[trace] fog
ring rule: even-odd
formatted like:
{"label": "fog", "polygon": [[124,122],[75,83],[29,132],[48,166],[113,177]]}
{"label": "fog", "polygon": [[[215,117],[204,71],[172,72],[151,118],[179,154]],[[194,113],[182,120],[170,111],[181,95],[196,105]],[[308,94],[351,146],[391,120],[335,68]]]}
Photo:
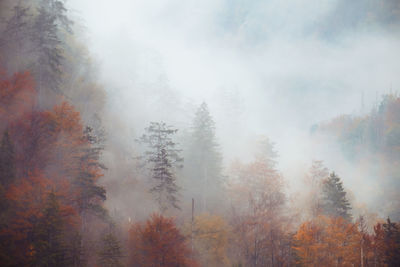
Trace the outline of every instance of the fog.
{"label": "fog", "polygon": [[400,2],[396,0],[324,0],[320,1],[236,0],[117,0],[113,1],[51,0],[0,0],[0,262],[5,266],[253,266],[400,266],[400,198],[398,192],[400,185],[400,51]]}
{"label": "fog", "polygon": [[[279,167],[293,191],[297,189],[313,158],[324,160],[327,166],[341,174],[347,188],[352,190],[359,202],[373,202],[375,198],[371,196],[377,183],[372,181],[360,183],[363,179],[342,157],[338,149],[313,144],[310,138],[310,128],[313,124],[330,119],[341,114],[363,114],[379,103],[381,95],[397,89],[400,82],[398,71],[400,67],[398,16],[388,17],[390,6],[380,7],[358,1],[345,6],[343,1],[217,1],[132,1],[116,0],[111,3],[105,0],[97,1],[95,9],[90,1],[71,0],[69,4],[74,15],[82,20],[87,29],[90,48],[100,63],[101,77],[108,94],[108,109],[117,116],[127,130],[124,139],[133,141],[149,120],[164,120],[183,128],[188,128],[196,106],[206,101],[216,122],[218,139],[223,148],[224,162],[227,167],[234,158],[247,159],[251,154],[248,148],[255,136],[266,135],[275,143],[279,156]],[[383,12],[385,21],[381,19],[379,12]]]}

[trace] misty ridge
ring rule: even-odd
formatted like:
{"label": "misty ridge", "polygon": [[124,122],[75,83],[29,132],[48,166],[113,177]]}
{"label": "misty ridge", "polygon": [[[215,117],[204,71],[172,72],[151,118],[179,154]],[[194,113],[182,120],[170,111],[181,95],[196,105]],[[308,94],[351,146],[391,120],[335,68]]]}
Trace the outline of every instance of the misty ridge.
{"label": "misty ridge", "polygon": [[400,2],[396,0],[317,1],[207,0],[88,1],[76,0],[0,0],[0,266],[347,266],[400,266],[400,97],[398,90],[400,83]]}

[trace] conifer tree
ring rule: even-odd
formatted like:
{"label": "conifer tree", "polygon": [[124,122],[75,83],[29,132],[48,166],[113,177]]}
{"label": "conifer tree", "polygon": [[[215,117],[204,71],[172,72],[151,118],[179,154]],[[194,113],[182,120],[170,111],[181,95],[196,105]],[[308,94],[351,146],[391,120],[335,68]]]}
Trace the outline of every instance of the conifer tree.
{"label": "conifer tree", "polygon": [[187,156],[185,172],[186,176],[189,177],[188,184],[193,187],[200,190],[200,192],[194,192],[195,198],[199,199],[203,211],[207,211],[211,202],[217,198],[220,194],[219,190],[222,183],[222,166],[222,157],[219,151],[219,147],[215,135],[215,123],[209,111],[207,104],[203,102],[196,112],[191,131],[188,147],[186,152]]}
{"label": "conifer tree", "polygon": [[324,214],[329,216],[336,217],[341,217],[345,219],[351,221],[352,217],[350,213],[351,207],[349,202],[346,197],[346,193],[344,189],[340,178],[333,171],[329,177],[324,180],[322,186],[322,203],[321,207]]}
{"label": "conifer tree", "polygon": [[12,143],[7,129],[3,135],[3,137],[1,141],[0,152],[0,183],[4,190],[14,181],[16,173],[15,172],[14,147]]}
{"label": "conifer tree", "polygon": [[99,252],[99,258],[98,262],[99,266],[106,267],[119,267],[123,266],[121,261],[122,261],[123,256],[120,243],[115,235],[115,234],[111,229],[111,231],[103,236],[101,242],[101,248]]}
{"label": "conifer tree", "polygon": [[84,129],[83,136],[83,140],[85,144],[81,149],[80,163],[80,169],[78,175],[74,181],[74,185],[77,187],[79,194],[78,200],[79,210],[83,217],[85,212],[90,211],[97,215],[97,216],[105,218],[106,212],[101,203],[106,199],[106,192],[104,188],[96,183],[99,177],[102,176],[102,171],[106,169],[106,168],[100,161],[101,154],[104,148],[103,145],[103,139],[95,134],[92,127],[88,126]]}
{"label": "conifer tree", "polygon": [[6,21],[6,25],[4,31],[0,35],[0,54],[7,58],[8,67],[16,72],[20,71],[19,67],[21,57],[27,49],[28,40],[31,33],[31,26],[29,23],[30,16],[29,15],[29,7],[27,7],[18,2],[13,8],[13,12],[10,18]]}
{"label": "conifer tree", "polygon": [[43,213],[43,216],[38,223],[34,230],[34,238],[33,247],[34,251],[33,256],[33,266],[66,266],[65,255],[65,247],[63,243],[63,227],[64,223],[60,211],[58,200],[54,192],[51,192],[48,197],[47,203]]}
{"label": "conifer tree", "polygon": [[165,212],[169,207],[180,209],[178,196],[179,188],[176,183],[176,170],[183,167],[182,165],[183,159],[180,155],[181,150],[176,148],[176,144],[172,139],[172,137],[178,130],[162,122],[151,122],[149,127],[145,129],[147,133],[142,136],[139,140],[142,143],[147,145],[148,149],[145,153],[145,159],[149,167],[151,178],[156,182],[150,190],[154,195],[159,207],[161,213]]}
{"label": "conifer tree", "polygon": [[[14,148],[11,142],[9,134],[7,130],[6,130],[3,135],[1,142],[0,149],[0,232],[8,228],[10,217],[10,213],[12,210],[10,206],[10,203],[6,197],[6,193],[9,185],[15,180],[15,171],[14,152]],[[12,242],[7,235],[0,235],[0,261],[6,266],[11,266],[13,261],[11,254],[9,253],[11,246]]]}
{"label": "conifer tree", "polygon": [[385,263],[390,267],[400,266],[400,227],[398,223],[390,222],[392,221],[388,218],[386,223],[383,224],[384,238],[385,243],[386,247],[385,254]]}
{"label": "conifer tree", "polygon": [[39,5],[38,11],[38,15],[36,16],[33,28],[34,28],[33,41],[36,47],[36,52],[38,57],[37,62],[38,64],[36,77],[38,84],[38,91],[41,92],[44,87],[52,90],[58,92],[61,80],[61,76],[62,72],[61,68],[64,59],[61,36],[61,28],[66,32],[71,32],[71,27],[72,22],[67,18],[66,14],[67,10],[64,5],[63,1],[57,0],[42,0]]}

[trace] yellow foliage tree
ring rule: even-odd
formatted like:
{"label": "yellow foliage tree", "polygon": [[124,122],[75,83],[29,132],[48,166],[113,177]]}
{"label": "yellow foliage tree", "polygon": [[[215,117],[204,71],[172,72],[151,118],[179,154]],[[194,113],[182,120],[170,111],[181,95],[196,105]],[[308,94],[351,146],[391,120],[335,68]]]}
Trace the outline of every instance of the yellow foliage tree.
{"label": "yellow foliage tree", "polygon": [[299,263],[305,266],[360,266],[360,234],[356,224],[350,223],[340,217],[332,218],[331,217],[319,216],[315,220],[306,222],[302,224],[294,237],[295,243],[294,249],[296,250]]}
{"label": "yellow foliage tree", "polygon": [[[209,266],[213,267],[222,266],[229,266],[230,264],[227,255],[227,251],[229,243],[230,228],[226,221],[219,215],[202,214],[194,218],[193,228],[192,243],[193,248],[198,259],[202,266]],[[185,231],[189,237],[191,234],[191,229],[189,224]]]}

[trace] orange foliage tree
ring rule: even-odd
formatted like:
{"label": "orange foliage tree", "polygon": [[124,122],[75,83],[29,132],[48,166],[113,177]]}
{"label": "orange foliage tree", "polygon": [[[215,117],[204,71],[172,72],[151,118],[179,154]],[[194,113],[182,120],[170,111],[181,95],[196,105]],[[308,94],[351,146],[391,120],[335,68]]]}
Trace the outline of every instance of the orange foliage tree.
{"label": "orange foliage tree", "polygon": [[29,72],[19,73],[14,74],[10,77],[5,74],[5,72],[0,70],[0,130],[2,133],[9,123],[15,120],[25,113],[31,111],[34,107],[36,103],[36,93],[34,89],[34,83],[32,78]]}
{"label": "orange foliage tree", "polygon": [[130,235],[129,241],[130,253],[129,266],[135,266],[150,267],[161,266],[165,267],[174,266],[195,266],[195,264],[190,257],[190,251],[183,236],[176,227],[172,218],[167,218],[158,214],[153,214],[146,222],[144,225],[140,224],[136,224],[131,227],[129,237]]}
{"label": "orange foliage tree", "polygon": [[[12,173],[14,178],[1,177],[1,181],[10,181],[2,183],[1,192],[1,199],[4,204],[0,212],[0,246],[3,253],[0,253],[0,261],[6,261],[5,265],[29,265],[30,256],[35,249],[35,229],[43,216],[47,197],[50,193],[54,194],[57,200],[65,229],[71,232],[85,231],[81,227],[86,210],[92,210],[97,214],[106,214],[101,204],[105,198],[105,190],[96,183],[102,175],[103,166],[99,161],[101,148],[95,146],[95,138],[88,128],[83,128],[79,112],[75,111],[74,107],[66,102],[57,105],[51,110],[36,110],[35,103],[35,91],[29,74],[15,74],[12,78],[0,80],[0,127],[10,151],[7,162],[12,162],[12,170],[4,171],[0,173]],[[4,161],[2,156],[0,161]],[[4,162],[0,162],[2,167]]]}
{"label": "orange foliage tree", "polygon": [[323,216],[319,216],[315,220],[306,222],[301,225],[294,237],[295,243],[295,249],[299,258],[298,263],[307,266],[360,266],[360,235],[356,224],[350,223],[345,220],[341,217],[332,218]]}
{"label": "orange foliage tree", "polygon": [[193,229],[192,244],[195,251],[196,257],[202,266],[229,266],[229,261],[227,254],[230,239],[231,229],[227,222],[220,216],[216,215],[202,214],[194,218],[194,222],[192,230],[190,225],[186,225],[185,234],[190,237],[191,233]]}
{"label": "orange foliage tree", "polygon": [[245,262],[247,266],[272,266],[289,264],[291,260],[291,248],[289,234],[290,222],[286,213],[286,198],[284,192],[284,183],[283,178],[275,168],[275,160],[276,154],[271,143],[265,137],[257,145],[262,149],[256,156],[256,160],[248,164],[243,164],[239,163],[234,166],[232,173],[232,177],[229,188],[232,204],[232,224],[235,237],[236,252],[234,256],[238,262]]}

